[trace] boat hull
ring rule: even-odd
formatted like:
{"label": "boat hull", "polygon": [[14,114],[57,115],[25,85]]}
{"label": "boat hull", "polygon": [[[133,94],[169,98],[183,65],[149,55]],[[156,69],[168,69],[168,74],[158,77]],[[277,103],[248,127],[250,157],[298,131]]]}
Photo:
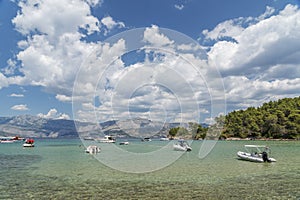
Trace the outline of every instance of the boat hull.
{"label": "boat hull", "polygon": [[96,140],[100,143],[115,143],[115,141],[113,140],[107,140],[103,139],[103,141],[101,138],[100,140]]}
{"label": "boat hull", "polygon": [[115,143],[116,141],[114,137],[107,135],[103,138],[101,138],[95,139],[95,140],[100,143]]}
{"label": "boat hull", "polygon": [[16,141],[10,140],[1,140],[0,143],[14,143]]}
{"label": "boat hull", "polygon": [[[253,162],[257,162],[261,163],[264,162],[264,161],[262,157],[258,155],[254,155],[246,152],[239,151],[238,153],[237,151],[237,155],[240,159]],[[276,162],[276,159],[272,158],[268,158],[268,162]]]}
{"label": "boat hull", "polygon": [[119,145],[129,145],[129,142],[127,141],[123,142],[120,142]]}
{"label": "boat hull", "polygon": [[25,143],[24,145],[23,143],[23,147],[34,147],[34,144],[29,144]]}
{"label": "boat hull", "polygon": [[183,146],[176,144],[174,146],[173,144],[173,149],[176,151],[190,151],[193,149],[191,147],[187,146]]}

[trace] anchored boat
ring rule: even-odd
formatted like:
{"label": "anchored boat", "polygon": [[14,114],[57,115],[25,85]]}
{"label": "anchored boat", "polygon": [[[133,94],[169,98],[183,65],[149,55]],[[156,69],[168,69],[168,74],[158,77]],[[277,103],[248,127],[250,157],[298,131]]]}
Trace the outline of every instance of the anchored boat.
{"label": "anchored boat", "polygon": [[94,145],[90,145],[90,147],[89,145],[85,151],[86,153],[95,154],[100,152],[101,150],[98,146]]}
{"label": "anchored boat", "polygon": [[98,142],[103,143],[115,143],[116,141],[114,137],[109,135],[105,135],[104,138],[94,139]]}
{"label": "anchored boat", "polygon": [[239,151],[238,150],[237,155],[240,159],[255,162],[276,162],[276,159],[269,157],[271,152],[270,148],[268,146],[264,145],[246,145],[244,146],[246,151]]}
{"label": "anchored boat", "polygon": [[34,139],[26,139],[24,145],[23,143],[23,147],[34,147]]}
{"label": "anchored boat", "polygon": [[173,149],[176,151],[191,151],[192,149],[190,145],[184,140],[178,140],[178,141],[177,143],[173,145]]}

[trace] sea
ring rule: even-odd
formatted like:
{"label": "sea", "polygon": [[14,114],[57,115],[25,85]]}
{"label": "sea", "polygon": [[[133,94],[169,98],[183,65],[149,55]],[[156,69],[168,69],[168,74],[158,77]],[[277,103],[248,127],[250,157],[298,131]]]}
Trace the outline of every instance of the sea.
{"label": "sea", "polygon": [[[95,144],[102,149],[96,156],[85,152],[87,142],[77,139],[35,139],[35,148],[22,148],[22,141],[8,144],[0,144],[0,199],[60,199],[64,200],[69,199],[173,199],[278,199],[300,199],[300,141],[220,141],[216,142],[210,152],[205,157],[199,158],[199,152],[204,141],[190,141],[192,148],[192,152],[176,152],[171,148],[173,141],[165,141],[153,140],[149,142],[142,142],[138,140],[129,141],[129,145],[109,144]],[[245,144],[268,145],[271,149],[271,157],[275,158],[278,162],[270,163],[257,163],[239,160],[236,155],[237,151],[243,150]],[[113,149],[117,149],[121,156],[108,152]],[[152,169],[152,160],[162,165],[155,165]],[[133,155],[137,159],[130,159]]]}

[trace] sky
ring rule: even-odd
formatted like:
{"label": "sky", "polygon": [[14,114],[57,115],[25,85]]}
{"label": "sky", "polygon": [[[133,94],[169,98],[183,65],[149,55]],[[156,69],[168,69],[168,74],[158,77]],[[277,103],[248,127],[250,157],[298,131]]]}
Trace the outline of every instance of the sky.
{"label": "sky", "polygon": [[214,117],[236,110],[245,109],[250,106],[256,107],[271,100],[300,96],[300,9],[298,0],[163,0],[23,0],[0,0],[0,116],[33,115],[47,118],[102,122],[115,119],[146,118],[156,121],[171,122],[182,122],[191,121],[211,123]]}

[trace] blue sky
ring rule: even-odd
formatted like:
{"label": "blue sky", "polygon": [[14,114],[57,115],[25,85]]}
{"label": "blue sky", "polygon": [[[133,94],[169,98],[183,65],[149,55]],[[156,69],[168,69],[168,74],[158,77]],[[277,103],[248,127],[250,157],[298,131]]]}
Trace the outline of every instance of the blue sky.
{"label": "blue sky", "polygon": [[[0,103],[0,116],[11,116],[28,114],[51,118],[79,119],[89,121],[94,118],[98,121],[139,117],[167,121],[194,120],[209,123],[214,116],[237,109],[243,109],[249,106],[258,106],[265,102],[282,98],[299,96],[300,86],[300,16],[299,1],[293,0],[286,1],[274,0],[177,0],[153,0],[149,1],[141,0],[57,0],[45,1],[37,0],[9,1],[0,0],[0,7]],[[128,52],[129,47],[135,38],[130,30],[135,30],[142,38],[140,49]],[[96,54],[100,57],[99,61],[92,58]]]}

